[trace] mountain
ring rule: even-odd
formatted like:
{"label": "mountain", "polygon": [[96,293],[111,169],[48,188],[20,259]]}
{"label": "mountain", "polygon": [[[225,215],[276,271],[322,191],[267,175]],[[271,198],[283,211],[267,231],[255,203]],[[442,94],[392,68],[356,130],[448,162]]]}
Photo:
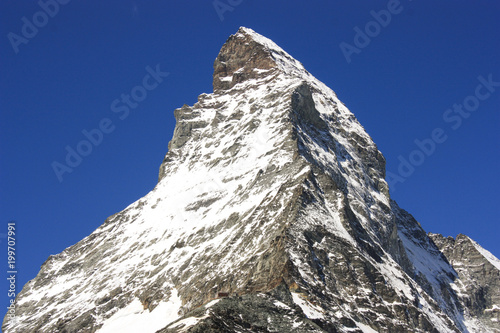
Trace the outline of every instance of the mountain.
{"label": "mountain", "polygon": [[270,40],[246,28],[240,28],[223,46],[214,63],[213,94],[201,94],[193,106],[185,105],[174,111],[177,123],[160,170],[158,184],[150,193],[108,219],[90,235],[61,253],[47,258],[36,278],[27,283],[18,295],[15,321],[4,317],[3,332],[390,332],[500,332],[500,265],[499,260],[464,235],[454,239],[426,233],[415,219],[391,200],[385,177],[385,159],[365,130],[331,90],[305,70],[302,65]]}

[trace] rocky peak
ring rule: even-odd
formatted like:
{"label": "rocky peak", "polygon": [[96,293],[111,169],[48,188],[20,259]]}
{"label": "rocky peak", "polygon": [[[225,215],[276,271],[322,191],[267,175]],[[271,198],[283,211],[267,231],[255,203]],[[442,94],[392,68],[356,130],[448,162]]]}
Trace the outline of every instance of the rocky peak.
{"label": "rocky peak", "polygon": [[490,253],[466,235],[460,234],[454,239],[452,236],[445,237],[439,234],[429,233],[429,236],[444,255],[454,269],[458,273],[458,278],[455,282],[455,288],[460,299],[461,303],[465,305],[465,311],[467,315],[482,321],[491,332],[500,332],[500,261]]}
{"label": "rocky peak", "polygon": [[226,43],[222,46],[221,50],[214,63],[213,86],[215,91],[225,90],[231,88],[236,84],[252,78],[259,78],[269,74],[270,70],[276,68],[276,64],[273,59],[270,50],[263,45],[254,40],[245,28],[240,28],[237,34],[230,36]]}
{"label": "rocky peak", "polygon": [[[481,331],[483,327],[498,328],[498,310],[500,301],[497,296],[500,262],[466,237],[449,242],[450,252],[434,244],[415,219],[389,199],[388,186],[384,179],[385,160],[368,134],[332,90],[308,73],[303,66],[270,40],[246,28],[241,28],[223,46],[214,64],[214,94],[201,94],[193,106],[185,105],[174,111],[177,124],[160,172],[159,183],[150,193],[108,219],[92,234],[61,253],[48,259],[37,276],[25,286],[17,298],[17,321],[4,320],[4,332],[226,332],[367,332],[462,332]],[[460,266],[451,267],[455,262],[448,252],[467,264],[472,274],[460,275]],[[461,284],[484,287],[462,288]]]}
{"label": "rocky peak", "polygon": [[229,89],[239,83],[252,79],[259,79],[274,74],[279,70],[290,73],[292,68],[298,71],[306,72],[302,65],[273,42],[248,28],[240,27],[237,33],[230,36],[226,42],[222,47],[214,63],[214,67],[213,82],[214,92],[218,92]]}

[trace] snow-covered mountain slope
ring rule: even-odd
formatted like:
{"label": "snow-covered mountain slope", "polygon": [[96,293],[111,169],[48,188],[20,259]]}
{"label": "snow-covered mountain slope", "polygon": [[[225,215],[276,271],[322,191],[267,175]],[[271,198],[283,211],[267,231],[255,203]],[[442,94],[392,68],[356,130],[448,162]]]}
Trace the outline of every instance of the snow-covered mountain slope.
{"label": "snow-covered mountain slope", "polygon": [[439,248],[457,273],[458,278],[451,284],[463,306],[463,312],[471,332],[475,331],[482,332],[500,332],[500,261],[477,243],[465,235],[459,234],[455,239],[437,234],[429,234],[430,237]]}
{"label": "snow-covered mountain slope", "polygon": [[[240,28],[223,46],[214,64],[214,93],[200,95],[197,104],[174,110],[177,124],[160,172],[158,185],[147,195],[111,217],[88,237],[45,262],[36,278],[26,284],[17,298],[17,316],[15,322],[4,318],[3,332],[138,332],[244,332],[467,332],[500,329],[497,310],[500,306],[498,288],[481,289],[489,300],[482,309],[467,301],[470,290],[459,283],[475,283],[475,275],[461,272],[434,238],[430,238],[413,218],[390,199],[385,176],[385,160],[368,134],[332,91],[306,71],[303,66],[270,40],[246,28]],[[492,279],[491,285],[499,286],[498,268],[493,263],[485,280]],[[473,244],[479,259],[495,263],[497,259]]]}

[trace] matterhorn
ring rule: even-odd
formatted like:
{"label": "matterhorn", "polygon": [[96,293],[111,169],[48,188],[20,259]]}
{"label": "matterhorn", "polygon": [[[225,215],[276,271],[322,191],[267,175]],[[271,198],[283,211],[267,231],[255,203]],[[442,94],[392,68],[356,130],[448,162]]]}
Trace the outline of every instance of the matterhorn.
{"label": "matterhorn", "polygon": [[226,41],[214,62],[213,93],[200,95],[193,106],[185,105],[174,111],[177,123],[165,157],[160,167],[158,183],[152,191],[120,212],[111,216],[90,235],[61,253],[48,258],[35,278],[27,283],[16,298],[16,318],[4,318],[2,332],[96,332],[100,333],[251,332],[500,332],[500,261],[467,236],[447,237],[426,232],[412,216],[391,200],[385,176],[385,158],[365,130],[332,90],[314,77],[297,61],[273,42],[250,29],[242,27]]}

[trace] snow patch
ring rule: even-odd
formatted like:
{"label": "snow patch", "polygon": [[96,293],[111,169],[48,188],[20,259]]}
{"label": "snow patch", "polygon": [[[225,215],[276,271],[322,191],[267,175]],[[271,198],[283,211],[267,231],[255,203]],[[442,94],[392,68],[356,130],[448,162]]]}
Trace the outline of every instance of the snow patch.
{"label": "snow patch", "polygon": [[291,308],[287,305],[279,301],[275,301],[273,304],[276,306],[286,309],[290,309]]}
{"label": "snow patch", "polygon": [[138,299],[134,299],[130,304],[117,312],[105,322],[105,324],[96,332],[101,333],[114,333],[118,332],[123,333],[134,333],[138,332],[145,333],[153,333],[165,327],[171,322],[179,318],[178,311],[182,304],[181,300],[178,296],[175,288],[168,302],[161,302],[153,311],[145,310],[142,304]]}
{"label": "snow patch", "polygon": [[376,333],[378,332],[367,325],[357,322],[355,322],[357,326],[361,329],[363,333]]}
{"label": "snow patch", "polygon": [[300,294],[296,293],[291,293],[295,304],[299,305],[302,310],[307,317],[307,318],[312,319],[324,319],[324,317],[323,310],[319,307],[312,304],[303,298]]}
{"label": "snow patch", "polygon": [[478,252],[484,257],[495,267],[499,270],[500,270],[500,260],[497,258],[490,252],[482,247],[476,242],[470,238],[469,239],[472,243]]}
{"label": "snow patch", "polygon": [[185,332],[191,327],[195,325],[201,320],[208,318],[209,315],[207,313],[205,316],[199,317],[189,317],[182,320],[176,323],[175,324],[172,328],[179,328],[181,329],[177,332]]}
{"label": "snow patch", "polygon": [[220,299],[215,299],[217,300],[213,300],[204,305],[205,308],[209,308],[211,307],[220,301]]}

